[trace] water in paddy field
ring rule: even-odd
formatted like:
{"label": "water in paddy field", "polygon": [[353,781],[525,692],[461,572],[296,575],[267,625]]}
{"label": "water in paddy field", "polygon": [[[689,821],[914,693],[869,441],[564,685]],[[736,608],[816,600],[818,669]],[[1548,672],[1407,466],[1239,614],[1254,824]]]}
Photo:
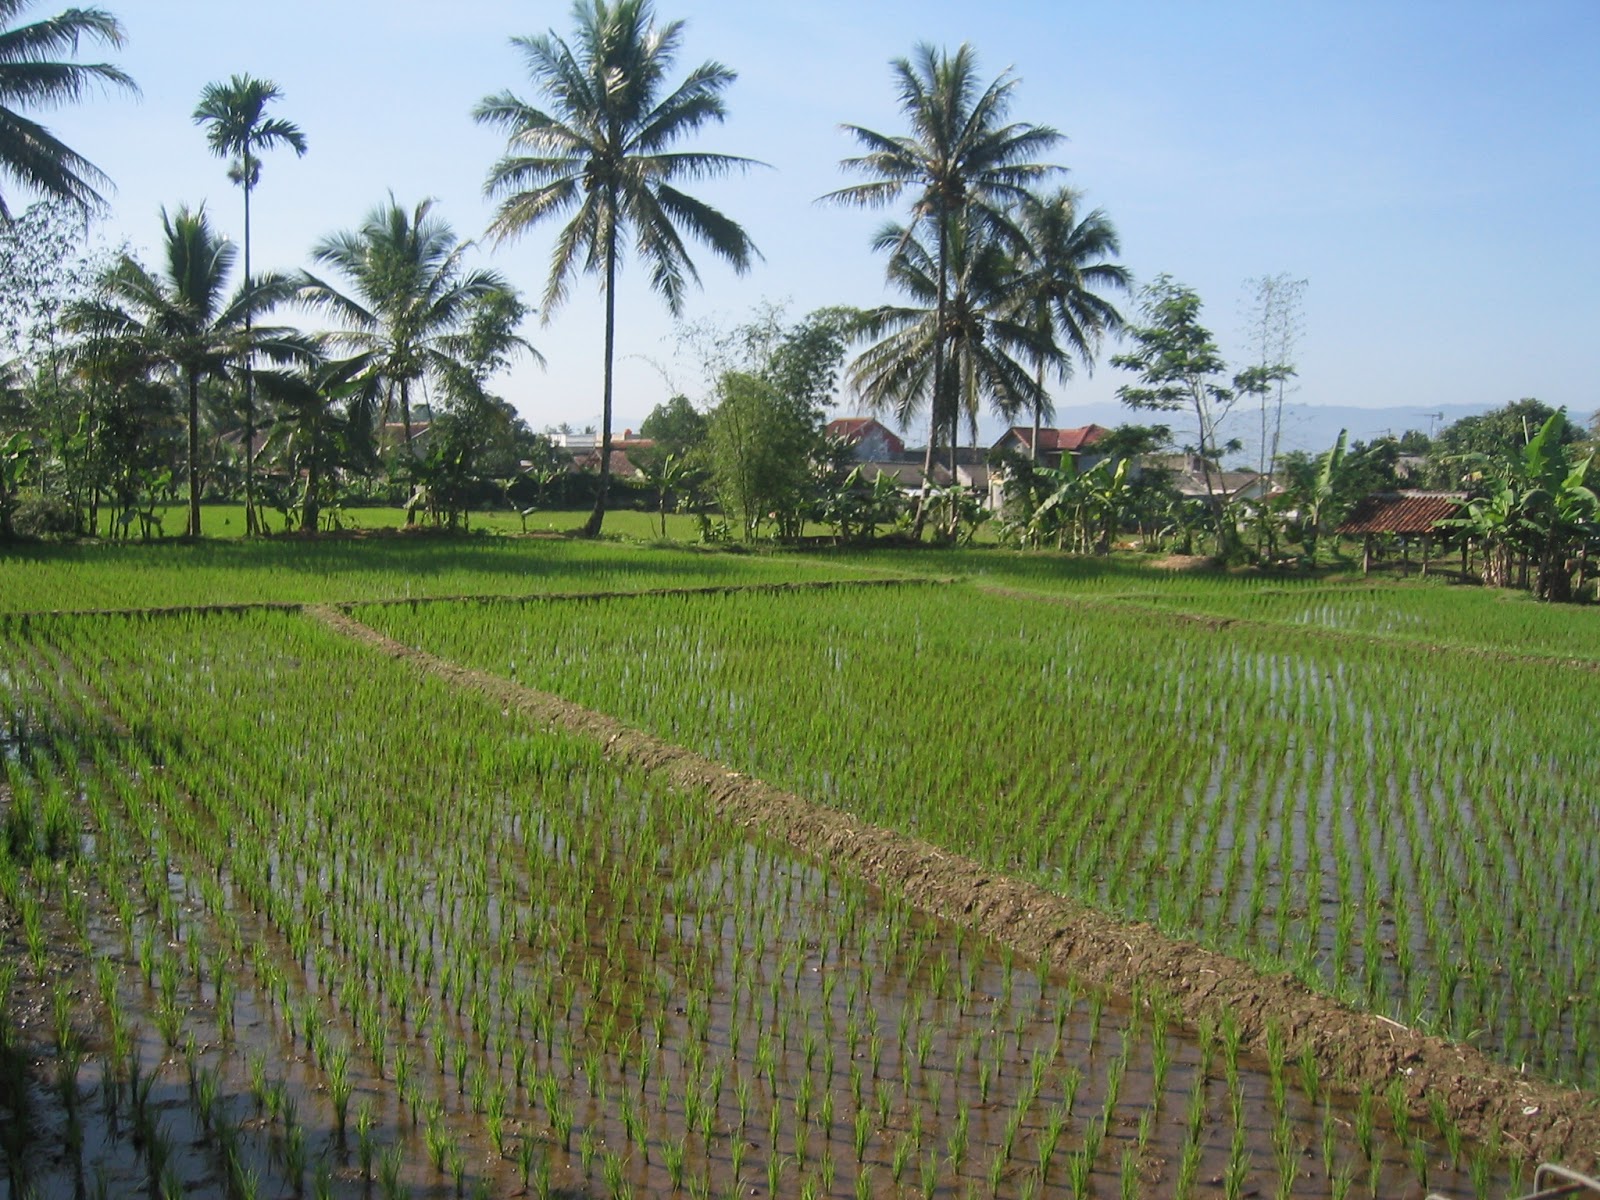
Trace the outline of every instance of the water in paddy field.
{"label": "water in paddy field", "polygon": [[[520,1147],[531,1145],[556,1194],[669,1194],[676,1177],[686,1193],[765,1194],[854,1196],[861,1177],[872,1195],[1113,1195],[1340,1194],[1343,1187],[1420,1196],[1419,1162],[1431,1188],[1471,1196],[1471,1146],[1459,1147],[1460,1170],[1432,1129],[1394,1130],[1385,1099],[1308,1095],[1296,1070],[1229,1054],[1227,1032],[1184,1030],[1147,1006],[1094,992],[836,876],[749,844],[677,873],[666,859],[652,874],[664,906],[655,952],[618,928],[636,923],[639,901],[595,887],[582,945],[519,947],[510,987],[554,985],[542,1026],[506,1015],[477,1027],[437,986],[430,993],[437,1019],[398,1022],[382,1078],[368,1053],[352,1056],[346,1134],[337,1134],[326,1073],[306,1044],[306,1013],[324,1040],[354,1046],[361,1032],[331,1001],[313,958],[297,963],[269,923],[241,910],[240,933],[282,971],[275,985],[241,972],[224,1022],[206,965],[216,933],[183,874],[168,877],[179,937],[142,913],[128,938],[116,918],[95,910],[88,925],[92,954],[62,958],[74,990],[94,994],[89,963],[112,963],[125,1027],[134,1031],[123,1056],[113,1056],[104,1018],[81,1006],[83,1060],[76,1075],[77,1141],[59,1088],[32,1088],[28,1179],[39,1195],[122,1194],[147,1185],[153,1151],[170,1182],[205,1195],[258,1178],[260,1195],[309,1194],[382,1195],[384,1170],[402,1195],[453,1196],[458,1162],[465,1193],[510,1194],[521,1187]],[[174,995],[181,1023],[161,1033],[163,953],[184,964]],[[364,1101],[373,1111],[370,1188],[353,1115]],[[501,1152],[489,1145],[487,1091],[505,1094]],[[405,1049],[415,1083],[406,1102],[396,1096],[395,1057]],[[547,1079],[571,1123],[570,1142],[551,1124]],[[163,934],[150,974],[139,961],[150,933]],[[532,871],[513,880],[507,902],[537,884]],[[188,970],[190,940],[198,939],[201,982]]]}
{"label": "water in paddy field", "polygon": [[[150,746],[106,742],[87,763],[29,754],[18,762],[41,789],[56,781],[78,800],[86,839],[76,862],[36,862],[17,872],[15,890],[43,911],[45,952],[37,961],[13,925],[5,927],[19,1054],[31,1079],[18,1153],[27,1186],[44,1196],[144,1193],[497,1196],[529,1194],[742,1196],[1393,1195],[1500,1193],[1507,1181],[1497,1155],[1392,1111],[1389,1096],[1340,1096],[1330,1081],[1238,1052],[1236,1030],[1184,1028],[1146,1001],[1101,993],[838,873],[748,837],[711,814],[699,798],[652,789],[562,749],[539,775],[495,762],[489,741],[428,741],[435,724],[405,723],[405,743],[449,761],[448,786],[390,796],[386,821],[361,816],[363,778],[391,786],[379,753],[346,780],[319,765],[316,786],[274,786],[269,813],[252,815],[266,785],[196,718],[169,737],[153,719]],[[269,716],[252,696],[217,689],[252,722]],[[81,1054],[66,1084],[51,1064]],[[298,699],[284,698],[273,719],[287,722]],[[535,736],[504,722],[504,738]]]}

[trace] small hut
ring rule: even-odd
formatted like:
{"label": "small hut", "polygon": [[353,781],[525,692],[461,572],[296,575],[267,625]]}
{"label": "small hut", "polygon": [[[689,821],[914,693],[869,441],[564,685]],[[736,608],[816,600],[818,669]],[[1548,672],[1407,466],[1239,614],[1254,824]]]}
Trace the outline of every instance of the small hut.
{"label": "small hut", "polygon": [[1422,575],[1427,574],[1433,543],[1446,535],[1439,523],[1456,516],[1464,507],[1465,497],[1460,493],[1410,491],[1373,493],[1359,501],[1344,522],[1335,531],[1342,536],[1361,536],[1363,540],[1363,574],[1370,572],[1375,537],[1382,535],[1393,535],[1402,539],[1402,563],[1409,566],[1409,542],[1419,538],[1422,548]]}

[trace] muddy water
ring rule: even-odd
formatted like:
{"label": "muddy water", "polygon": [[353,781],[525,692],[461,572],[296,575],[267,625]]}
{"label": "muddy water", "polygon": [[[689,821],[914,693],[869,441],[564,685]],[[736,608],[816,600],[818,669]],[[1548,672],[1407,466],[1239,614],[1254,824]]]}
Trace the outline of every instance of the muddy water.
{"label": "muddy water", "polygon": [[[297,954],[283,920],[248,906],[250,862],[217,851],[219,828],[236,844],[257,835],[242,825],[212,827],[222,799],[173,790],[154,833],[173,870],[141,873],[139,821],[110,804],[82,814],[94,848],[76,868],[90,908],[81,934],[52,908],[53,971],[69,980],[85,1060],[76,1084],[81,1147],[73,1148],[64,1103],[35,1088],[27,1183],[41,1196],[116,1195],[174,1187],[200,1194],[509,1195],[521,1190],[525,1148],[537,1193],[613,1195],[1075,1195],[1420,1195],[1424,1186],[1469,1195],[1474,1146],[1452,1151],[1431,1128],[1394,1129],[1384,1099],[1309,1095],[1297,1072],[1230,1051],[1232,1031],[1183,1029],[1138,998],[1101,995],[815,863],[740,837],[685,801],[582,767],[531,785],[487,764],[449,801],[475,822],[475,843],[443,819],[445,836],[356,863],[339,835],[276,843],[270,859],[276,888],[329,906],[310,947]],[[351,1046],[349,1128],[339,1137],[330,1096],[329,1045]],[[34,1075],[49,1078],[49,1003],[24,1012]],[[349,985],[377,996],[384,1026],[378,1042],[354,1016]],[[124,1040],[119,1053],[94,962],[111,963]],[[28,966],[13,984],[13,1007],[25,1011],[51,984]],[[40,779],[106,769],[28,756],[25,767]],[[404,911],[402,927],[361,924],[365,896]],[[441,968],[419,972],[395,929],[410,929]],[[444,981],[476,952],[488,961],[474,987]],[[372,1150],[364,1156],[353,1116],[364,1100],[372,1104]],[[60,892],[41,865],[24,882],[48,901]],[[501,1150],[492,1147],[492,1095],[505,1095]],[[198,731],[183,753],[221,758]],[[180,963],[175,984],[163,984],[162,960]],[[1490,1185],[1505,1183],[1498,1165],[1484,1155]],[[315,805],[315,798],[286,791],[283,803]]]}

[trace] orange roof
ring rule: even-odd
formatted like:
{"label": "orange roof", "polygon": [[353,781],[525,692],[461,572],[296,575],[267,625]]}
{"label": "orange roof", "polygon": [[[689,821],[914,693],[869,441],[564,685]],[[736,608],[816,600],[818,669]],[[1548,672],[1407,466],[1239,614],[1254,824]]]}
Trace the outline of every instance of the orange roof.
{"label": "orange roof", "polygon": [[1458,493],[1406,492],[1374,493],[1359,501],[1344,522],[1339,525],[1336,532],[1342,535],[1375,534],[1422,535],[1434,532],[1438,523],[1456,515],[1463,506],[1464,498]]}
{"label": "orange roof", "polygon": [[[1066,429],[1040,428],[1038,449],[1042,451],[1075,453],[1101,440],[1110,430],[1092,423],[1086,426]],[[1012,427],[1006,436],[1014,436],[1026,447],[1032,445],[1033,431],[1031,427]]]}

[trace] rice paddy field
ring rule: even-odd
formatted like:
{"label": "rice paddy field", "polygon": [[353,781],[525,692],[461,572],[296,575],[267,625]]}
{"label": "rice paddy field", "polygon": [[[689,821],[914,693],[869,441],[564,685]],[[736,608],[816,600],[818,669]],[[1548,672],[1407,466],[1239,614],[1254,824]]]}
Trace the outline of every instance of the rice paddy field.
{"label": "rice paddy field", "polygon": [[[605,740],[531,716],[507,696],[548,693],[851,817],[1272,972],[1290,971],[1359,1010],[1440,1034],[1591,1096],[1600,1083],[1592,733],[1595,674],[1580,664],[1408,647],[1383,629],[1332,631],[1315,606],[1345,603],[1345,590],[1150,575],[1022,556],[759,557],[537,542],[200,547],[41,552],[0,565],[0,939],[0,1097],[10,1195],[620,1196],[1500,1196],[1528,1171],[1526,1146],[1438,1095],[1325,1067],[1287,1013],[1254,1033],[1226,1015],[1195,1021],[1159,987],[1121,989],[1023,953],[720,808],[715,793],[619,758]],[[1451,615],[1478,594],[1430,587],[1347,593],[1465,631],[1512,606]],[[289,606],[58,615],[47,611],[259,604]],[[835,588],[664,591],[829,580]],[[1513,646],[1516,635],[1484,624],[1473,647]],[[424,659],[480,672],[442,677]]]}
{"label": "rice paddy field", "polygon": [[564,540],[490,538],[450,540],[421,535],[370,539],[204,541],[190,547],[176,543],[0,547],[0,613],[101,610],[478,595],[519,595],[533,592],[639,590],[665,587],[742,585],[877,576],[887,572],[864,564],[812,564],[769,556]]}

